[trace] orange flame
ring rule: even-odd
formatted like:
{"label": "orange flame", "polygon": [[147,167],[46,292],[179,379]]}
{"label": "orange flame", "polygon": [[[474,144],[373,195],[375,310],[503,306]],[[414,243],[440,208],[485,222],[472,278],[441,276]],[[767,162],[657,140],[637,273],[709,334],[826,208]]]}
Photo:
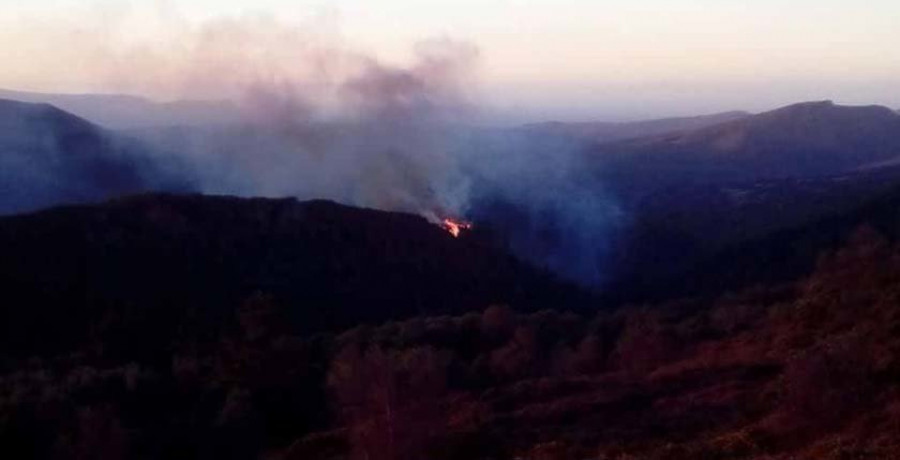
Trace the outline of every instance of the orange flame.
{"label": "orange flame", "polygon": [[458,221],[453,220],[446,217],[442,222],[442,226],[454,237],[459,237],[463,230],[469,230],[472,228],[472,224],[466,222]]}

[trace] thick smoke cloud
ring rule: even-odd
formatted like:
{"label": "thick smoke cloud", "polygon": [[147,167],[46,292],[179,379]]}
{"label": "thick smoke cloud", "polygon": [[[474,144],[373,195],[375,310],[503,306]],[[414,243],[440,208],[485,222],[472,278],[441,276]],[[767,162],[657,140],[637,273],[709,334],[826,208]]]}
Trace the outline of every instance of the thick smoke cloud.
{"label": "thick smoke cloud", "polygon": [[578,141],[515,129],[482,131],[470,138],[460,151],[461,161],[470,184],[466,215],[479,224],[486,225],[499,234],[513,252],[568,279],[592,286],[600,285],[612,277],[610,262],[617,236],[625,229],[627,217],[612,195],[596,178],[596,167],[591,164],[589,152]]}
{"label": "thick smoke cloud", "polygon": [[[479,53],[473,46],[440,38],[416,45],[414,61],[407,67],[388,66],[373,58],[354,55],[353,71],[339,78],[311,82],[277,78],[270,82],[254,81],[237,101],[247,123],[237,126],[221,126],[204,129],[161,131],[152,136],[159,148],[175,157],[187,158],[203,192],[272,196],[296,196],[304,198],[328,198],[357,205],[429,215],[452,212],[459,213],[464,191],[460,189],[458,159],[451,150],[466,117],[477,110],[470,100],[468,82]],[[336,59],[349,63],[346,53]]]}
{"label": "thick smoke cloud", "polygon": [[568,142],[535,138],[522,131],[478,128],[471,121],[479,119],[478,72],[481,56],[476,46],[442,37],[416,43],[410,61],[404,64],[389,63],[348,46],[328,26],[295,26],[264,17],[213,21],[193,28],[179,23],[167,39],[152,41],[120,40],[129,45],[91,47],[95,77],[117,91],[148,94],[168,94],[187,99],[230,99],[240,112],[241,123],[201,127],[173,127],[131,132],[151,145],[155,160],[169,171],[176,168],[203,193],[333,200],[359,206],[419,214],[434,221],[447,216],[466,218],[493,229],[519,255],[571,279],[593,284],[602,280],[605,270],[602,257],[611,244],[612,229],[622,216],[588,172],[581,146]]}

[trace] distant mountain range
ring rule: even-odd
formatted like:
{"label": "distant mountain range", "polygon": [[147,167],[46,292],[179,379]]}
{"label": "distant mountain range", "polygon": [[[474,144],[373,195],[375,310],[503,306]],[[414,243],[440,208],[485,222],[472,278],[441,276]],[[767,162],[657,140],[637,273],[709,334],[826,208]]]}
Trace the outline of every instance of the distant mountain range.
{"label": "distant mountain range", "polygon": [[524,125],[519,129],[530,134],[572,137],[591,142],[610,142],[685,131],[693,130],[750,117],[751,113],[740,111],[733,111],[715,114],[691,117],[679,117],[629,122],[547,122]]}
{"label": "distant mountain range", "polygon": [[[846,107],[827,102],[802,103],[758,115],[739,113],[623,124],[536,125],[520,128],[495,165],[531,159],[531,146],[547,154],[525,169],[511,168],[517,187],[470,195],[473,226],[456,235],[420,216],[347,206],[333,202],[166,193],[190,191],[199,171],[215,163],[239,178],[251,167],[282,168],[284,181],[299,181],[290,155],[260,155],[262,148],[282,152],[263,129],[228,126],[147,128],[145,142],[96,124],[104,117],[128,119],[146,100],[86,95],[87,120],[50,104],[0,100],[0,215],[0,239],[0,452],[12,458],[264,458],[301,459],[380,458],[430,459],[709,458],[900,458],[900,301],[900,114],[883,107]],[[302,142],[361,141],[367,152],[378,151],[375,132],[334,125],[308,125]],[[609,283],[581,287],[560,280],[561,266],[600,256]],[[191,142],[208,141],[209,162],[184,160]],[[575,146],[572,173],[554,163]],[[555,274],[539,267],[555,250]],[[178,122],[159,107],[151,119]],[[394,187],[405,173],[400,167],[385,183]],[[220,170],[205,176],[221,186]],[[363,176],[373,168],[354,163]]]}
{"label": "distant mountain range", "polygon": [[678,280],[681,288],[688,292],[712,291],[716,292],[756,285],[782,283],[807,275],[814,270],[822,254],[830,253],[839,249],[861,229],[872,230],[890,244],[896,244],[900,239],[900,187],[896,184],[888,190],[868,196],[856,196],[857,203],[850,208],[835,200],[837,211],[817,218],[810,218],[800,223],[734,245],[711,255],[694,269],[689,275]]}
{"label": "distant mountain range", "polygon": [[[0,288],[9,299],[27,299],[27,309],[8,301],[0,309],[0,350],[64,350],[66,344],[83,340],[92,328],[107,327],[133,347],[166,340],[166,335],[185,328],[221,327],[234,309],[256,294],[269,296],[287,311],[288,327],[294,331],[314,332],[424,314],[462,313],[498,302],[526,309],[557,301],[569,306],[578,305],[578,291],[463,233],[459,238],[417,216],[348,207],[329,202],[193,196],[145,195],[96,205],[57,208],[33,214],[0,218]],[[35,336],[29,331],[54,329],[46,336]]]}
{"label": "distant mountain range", "polygon": [[837,105],[829,101],[796,104],[764,113],[698,129],[605,144],[596,147],[594,153],[599,168],[619,177],[626,177],[629,182],[653,189],[672,184],[784,178],[814,177],[844,172],[892,161],[900,158],[900,115],[885,107],[877,106],[854,107]]}
{"label": "distant mountain range", "polygon": [[75,203],[93,201],[155,189],[187,190],[188,186],[175,178],[176,172],[154,162],[149,151],[133,140],[107,131],[87,121],[50,105],[0,100],[0,215],[31,210],[63,203]]}
{"label": "distant mountain range", "polygon": [[227,124],[239,122],[241,118],[236,107],[229,102],[221,101],[184,100],[165,103],[155,102],[144,98],[127,95],[79,94],[55,94],[4,90],[0,89],[0,99],[7,99],[25,102],[50,104],[97,124],[112,129],[127,129],[157,127]]}
{"label": "distant mountain range", "polygon": [[[685,270],[722,250],[775,232],[846,211],[900,184],[900,114],[882,106],[842,106],[826,101],[796,104],[756,115],[726,114],[727,121],[715,122],[716,117],[681,120],[674,124],[693,123],[695,128],[616,141],[615,136],[630,136],[645,126],[672,127],[667,121],[620,125],[623,131],[610,131],[609,137],[583,135],[591,125],[542,125],[543,131],[585,145],[577,170],[578,187],[594,192],[621,209],[621,219],[613,226],[596,230],[611,249],[598,249],[596,254],[579,256],[597,261],[594,265],[616,273],[612,278],[625,277],[648,281],[657,277],[675,283]],[[506,240],[528,241],[531,254],[553,254],[559,241],[571,241],[584,233],[547,218],[553,213],[535,214],[501,195],[490,207],[476,205],[477,219],[482,225],[497,228]],[[550,135],[536,128],[528,134],[535,144]]]}
{"label": "distant mountain range", "polygon": [[[578,184],[566,184],[601,194],[622,210],[622,220],[601,237],[615,249],[598,256],[612,259],[603,263],[587,264],[647,276],[651,273],[670,275],[724,248],[848,209],[889,189],[900,180],[900,114],[881,106],[850,107],[823,101],[797,104],[757,115],[735,112],[707,116],[618,124],[537,124],[517,129],[529,139],[566,138],[581,147]],[[146,143],[106,129],[50,105],[0,100],[0,214],[19,213],[62,204],[93,202],[148,191],[193,192],[200,177],[206,178],[205,190],[232,191],[223,178],[242,179],[246,169],[258,166],[261,157],[255,149],[267,141],[262,132],[222,128],[180,127],[150,131],[163,138],[161,149],[150,135]],[[470,209],[480,229],[494,232],[498,240],[526,242],[540,261],[558,260],[559,241],[571,241],[568,223],[553,221],[553,210],[519,212],[520,202],[490,195],[490,187],[474,192]],[[342,126],[311,127],[306,140],[334,142],[349,132]],[[199,163],[184,153],[198,139],[209,143],[211,152]],[[84,96],[93,101],[122,102],[123,106],[138,107],[143,100],[116,96]],[[274,167],[286,157],[272,155]],[[515,156],[515,148],[501,153]]]}

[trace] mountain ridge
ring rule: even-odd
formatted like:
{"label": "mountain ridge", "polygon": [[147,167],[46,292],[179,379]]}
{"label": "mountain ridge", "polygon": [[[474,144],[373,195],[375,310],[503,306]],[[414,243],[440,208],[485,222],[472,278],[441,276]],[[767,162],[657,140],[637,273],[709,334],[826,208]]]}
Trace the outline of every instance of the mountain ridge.
{"label": "mountain ridge", "polygon": [[49,104],[37,104],[6,100],[0,100],[0,200],[0,215],[29,211],[59,204],[97,201],[116,196],[156,189],[184,191],[191,187],[179,176],[174,163],[162,165],[144,145],[130,138],[110,132],[82,118]]}
{"label": "mountain ridge", "polygon": [[[162,336],[199,318],[199,328],[216,326],[247,298],[261,292],[286,307],[292,329],[310,332],[424,314],[460,313],[495,303],[511,303],[523,308],[552,299],[576,299],[573,289],[464,234],[457,238],[419,216],[351,207],[324,200],[301,202],[294,199],[239,198],[224,196],[145,194],[94,205],[65,206],[24,215],[0,218],[0,246],[5,254],[0,263],[0,287],[17,298],[30,299],[30,309],[4,308],[7,339],[20,342],[16,347],[4,346],[2,350],[41,348],[78,337],[94,322],[109,314],[119,318],[118,326],[138,335],[157,334]],[[51,314],[66,317],[69,321],[58,321],[57,340],[40,343],[18,333]]]}
{"label": "mountain ridge", "polygon": [[525,124],[518,129],[527,133],[557,136],[567,136],[585,140],[591,142],[612,142],[701,128],[729,121],[746,118],[752,115],[748,112],[735,110],[706,115],[672,117],[624,122],[561,122],[553,121]]}
{"label": "mountain ridge", "polygon": [[242,119],[233,104],[223,101],[193,100],[179,100],[168,102],[158,102],[138,96],[119,94],[69,94],[45,93],[0,89],[0,98],[26,102],[51,104],[106,128],[113,129],[132,129],[179,125],[225,124],[237,122]]}
{"label": "mountain ridge", "polygon": [[674,184],[718,183],[767,179],[822,177],[860,169],[867,166],[888,165],[900,156],[900,115],[883,106],[841,106],[826,100],[792,105],[744,118],[697,129],[604,144],[595,144],[590,150],[590,161],[599,178],[613,184],[625,181],[624,189],[640,192],[657,191]]}

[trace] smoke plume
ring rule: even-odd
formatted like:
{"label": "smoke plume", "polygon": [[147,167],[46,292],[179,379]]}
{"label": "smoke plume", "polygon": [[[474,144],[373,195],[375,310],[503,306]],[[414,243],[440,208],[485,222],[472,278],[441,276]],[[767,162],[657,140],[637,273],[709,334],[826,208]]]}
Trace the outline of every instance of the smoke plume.
{"label": "smoke plume", "polygon": [[122,27],[106,26],[100,36],[62,25],[42,40],[69,40],[74,58],[84,64],[71,76],[109,91],[187,99],[229,100],[239,113],[241,122],[197,127],[174,126],[131,132],[151,145],[155,161],[176,169],[200,191],[206,193],[310,199],[324,198],[358,206],[415,213],[435,221],[445,217],[467,218],[496,230],[516,254],[571,279],[593,284],[603,279],[603,259],[620,212],[588,172],[581,146],[568,142],[538,139],[519,130],[478,128],[472,121],[479,118],[478,73],[481,54],[475,45],[443,37],[421,41],[413,46],[412,57],[405,63],[391,63],[346,44],[329,23],[289,24],[264,16],[218,20],[195,26],[176,19],[164,24],[165,33],[150,40],[122,36]]}

